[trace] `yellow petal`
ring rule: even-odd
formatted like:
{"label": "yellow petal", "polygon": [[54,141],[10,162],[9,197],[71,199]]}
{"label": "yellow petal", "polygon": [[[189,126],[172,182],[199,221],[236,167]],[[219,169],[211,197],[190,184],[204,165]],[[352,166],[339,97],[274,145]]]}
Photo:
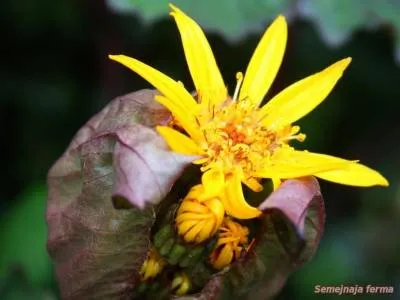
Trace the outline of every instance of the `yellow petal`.
{"label": "yellow petal", "polygon": [[185,241],[190,242],[191,242],[195,241],[197,236],[201,230],[205,225],[207,221],[208,220],[201,220],[197,222],[196,225],[191,228],[188,232],[184,234],[184,237]]}
{"label": "yellow petal", "polygon": [[210,46],[202,30],[198,24],[175,6],[171,4],[170,5],[172,11],[171,14],[175,20],[179,29],[188,66],[196,88],[200,101],[205,103],[218,104],[227,99],[227,91]]}
{"label": "yellow petal", "polygon": [[273,189],[274,191],[278,189],[281,184],[282,181],[278,178],[271,178],[273,186]]}
{"label": "yellow petal", "polygon": [[168,145],[173,151],[181,154],[197,156],[205,153],[202,150],[192,139],[185,135],[169,127],[165,126],[157,126],[156,129],[158,133],[162,136]]}
{"label": "yellow petal", "polygon": [[192,238],[191,234],[187,235],[188,232],[192,232],[192,227],[197,226],[201,221],[205,221],[196,236],[194,242],[199,243],[211,237],[219,228],[224,218],[225,212],[222,202],[216,197],[206,200],[200,203],[197,199],[193,199],[187,196],[180,205],[175,219],[176,225],[178,229],[178,233],[185,238]]}
{"label": "yellow petal", "polygon": [[237,237],[233,236],[234,237],[230,236],[226,237],[221,237],[221,233],[217,243],[217,247],[221,245],[226,244],[228,243],[237,241]]}
{"label": "yellow petal", "polygon": [[224,246],[223,245],[222,249],[217,257],[215,261],[212,262],[213,267],[218,270],[223,268],[227,266],[232,262],[233,258],[233,250],[231,244],[228,244]]}
{"label": "yellow petal", "polygon": [[198,201],[199,196],[203,194],[204,192],[204,187],[200,184],[196,184],[198,185],[193,186],[189,191],[185,198],[190,199],[197,199]]}
{"label": "yellow petal", "polygon": [[184,272],[180,272],[175,274],[170,287],[171,291],[175,294],[179,296],[187,294],[191,288],[191,284],[190,279]]}
{"label": "yellow petal", "polygon": [[285,18],[282,16],[278,16],[265,32],[254,53],[250,61],[246,71],[242,87],[239,95],[239,99],[248,98],[257,108],[274,80],[281,64],[285,50],[287,38],[287,26]]}
{"label": "yellow petal", "polygon": [[178,233],[179,235],[183,235],[189,231],[192,228],[197,225],[199,221],[197,220],[189,220],[185,221],[181,222],[183,223],[178,224],[177,229],[178,227]]}
{"label": "yellow petal", "polygon": [[242,188],[240,175],[238,172],[234,172],[234,173],[227,176],[226,181],[225,192],[225,196],[220,198],[228,215],[238,219],[250,219],[258,217],[262,212],[258,209],[249,205],[246,201],[244,197]]}
{"label": "yellow petal", "polygon": [[155,100],[161,104],[169,110],[173,115],[179,123],[180,126],[185,129],[185,130],[191,137],[197,141],[203,141],[204,137],[200,130],[197,121],[196,123],[196,118],[193,113],[188,113],[188,109],[182,106],[182,105],[179,101],[175,101],[168,98],[160,95],[156,95]]}
{"label": "yellow petal", "polygon": [[194,213],[188,212],[180,214],[179,214],[176,219],[176,221],[178,224],[189,220],[203,220],[208,218],[211,216],[208,214],[201,214],[193,212]]}
{"label": "yellow petal", "polygon": [[343,168],[333,170],[319,173],[315,174],[319,178],[337,183],[354,186],[358,186],[365,187],[377,185],[384,186],[388,186],[389,184],[387,180],[378,172],[370,168],[358,163],[352,163]]}
{"label": "yellow petal", "polygon": [[176,275],[175,276],[171,284],[171,291],[173,291],[173,293],[179,296],[185,295],[186,294],[190,291],[191,287],[191,283],[190,278],[183,272],[181,272]]}
{"label": "yellow petal", "polygon": [[289,86],[277,95],[261,108],[260,113],[260,118],[265,126],[267,126],[273,130],[279,128],[281,128],[298,120],[310,112],[323,101],[334,87],[351,61],[351,58],[347,58],[337,62],[320,72],[299,81]]}
{"label": "yellow petal", "polygon": [[223,190],[225,181],[224,175],[221,169],[217,167],[213,168],[212,168],[204,173],[203,172],[202,179],[202,184],[204,188],[204,193],[199,199],[200,201],[211,198],[212,197],[216,197],[220,195],[222,190]]}
{"label": "yellow petal", "polygon": [[[177,213],[178,215],[187,212],[191,212],[201,214],[207,214],[209,210],[207,207],[207,206],[201,204],[201,203],[194,201],[183,201],[180,205],[180,206]],[[188,198],[187,198],[187,200],[192,200]]]}
{"label": "yellow petal", "polygon": [[221,227],[225,214],[225,210],[221,201],[220,202],[220,198],[212,198],[214,199],[207,200],[205,201],[205,205],[209,208],[212,213],[213,213],[215,221],[213,231],[214,232]]}
{"label": "yellow petal", "polygon": [[159,92],[165,96],[164,98],[157,98],[155,99],[167,107],[191,136],[198,137],[200,133],[198,129],[197,130],[195,115],[197,104],[189,92],[184,87],[181,83],[174,80],[157,70],[133,58],[128,57],[124,55],[109,55],[109,58],[122,64],[138,74],[155,87]]}
{"label": "yellow petal", "polygon": [[215,226],[214,220],[210,219],[204,224],[197,236],[195,240],[195,243],[200,243],[208,239],[214,231],[214,224]]}
{"label": "yellow petal", "polygon": [[275,181],[278,179],[284,179],[302,177],[346,167],[354,162],[331,156],[322,154],[308,152],[306,151],[296,151],[292,149],[282,149],[275,154],[268,160],[265,163],[263,168],[255,172],[254,176],[266,178],[271,178]]}
{"label": "yellow petal", "polygon": [[242,180],[243,183],[249,188],[253,191],[255,192],[259,192],[263,190],[263,187],[258,180],[252,177],[251,178],[245,179]]}

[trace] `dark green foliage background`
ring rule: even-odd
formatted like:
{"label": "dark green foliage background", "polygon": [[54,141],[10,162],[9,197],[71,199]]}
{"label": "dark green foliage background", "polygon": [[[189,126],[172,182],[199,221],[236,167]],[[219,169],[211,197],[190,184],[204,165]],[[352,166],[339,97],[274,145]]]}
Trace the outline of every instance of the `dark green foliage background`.
{"label": "dark green foliage background", "polygon": [[[3,0],[0,5],[1,66],[0,71],[1,98],[0,103],[0,130],[2,169],[0,178],[0,299],[57,299],[57,290],[50,263],[45,251],[46,229],[44,221],[46,194],[45,178],[47,171],[64,150],[75,132],[94,114],[114,97],[150,86],[134,73],[107,59],[107,54],[123,53],[135,57],[184,82],[187,87],[193,88],[185,62],[177,29],[171,19],[162,18],[151,24],[145,22],[137,15],[128,15],[112,12],[103,1],[71,1],[27,0],[23,2]],[[291,276],[278,299],[314,299],[314,285],[332,285],[373,284],[394,286],[396,293],[400,296],[400,190],[399,186],[400,120],[400,66],[395,64],[393,30],[387,26],[370,31],[359,30],[345,43],[339,47],[331,48],[324,43],[313,24],[297,18],[290,25],[288,46],[284,63],[277,79],[267,98],[291,83],[321,69],[343,57],[352,56],[353,62],[335,90],[321,106],[299,123],[308,138],[300,147],[352,159],[358,159],[383,173],[391,183],[389,188],[360,189],[321,182],[322,190],[326,202],[327,220],[325,234],[314,260]],[[220,34],[213,33],[208,35],[223,74],[231,91],[234,87],[235,72],[244,69],[261,35],[260,31],[233,42]]]}

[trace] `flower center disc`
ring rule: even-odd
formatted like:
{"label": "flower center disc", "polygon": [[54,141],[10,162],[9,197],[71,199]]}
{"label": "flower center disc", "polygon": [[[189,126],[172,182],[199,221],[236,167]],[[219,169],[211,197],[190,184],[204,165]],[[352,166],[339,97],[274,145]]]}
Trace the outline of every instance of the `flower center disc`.
{"label": "flower center disc", "polygon": [[211,164],[222,163],[225,168],[230,169],[239,165],[245,172],[251,172],[263,158],[269,157],[277,145],[278,139],[276,134],[270,131],[259,122],[256,115],[256,110],[254,110],[246,100],[234,101],[229,99],[225,106],[218,109],[214,108],[210,119],[201,127],[206,141],[204,148],[207,154],[208,160],[205,167]]}

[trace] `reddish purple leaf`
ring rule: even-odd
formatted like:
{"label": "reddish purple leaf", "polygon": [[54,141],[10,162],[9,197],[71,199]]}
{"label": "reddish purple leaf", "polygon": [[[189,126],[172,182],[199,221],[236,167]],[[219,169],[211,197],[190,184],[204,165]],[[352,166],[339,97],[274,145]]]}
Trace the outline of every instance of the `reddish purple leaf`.
{"label": "reddish purple leaf", "polygon": [[[150,230],[155,218],[153,206],[149,205],[144,209],[146,203],[158,203],[163,199],[185,167],[191,162],[192,158],[170,152],[162,138],[158,136],[152,127],[158,124],[167,124],[171,115],[162,107],[153,101],[155,91],[143,90],[114,100],[98,114],[91,119],[76,135],[67,150],[51,169],[48,175],[49,192],[46,216],[49,228],[48,241],[48,250],[55,263],[56,273],[63,299],[130,299],[132,291],[138,279],[138,271],[146,256],[149,243]],[[115,209],[112,202],[112,194],[125,197],[135,206],[122,210]]]}
{"label": "reddish purple leaf", "polygon": [[113,196],[121,196],[140,208],[144,208],[145,204],[150,203],[157,204],[160,200],[164,198],[172,185],[177,179],[185,167],[194,160],[194,157],[188,156],[183,156],[170,151],[167,147],[163,139],[154,130],[138,125],[132,128],[120,130],[118,134],[118,140],[115,146],[114,155],[115,183],[114,185]]}

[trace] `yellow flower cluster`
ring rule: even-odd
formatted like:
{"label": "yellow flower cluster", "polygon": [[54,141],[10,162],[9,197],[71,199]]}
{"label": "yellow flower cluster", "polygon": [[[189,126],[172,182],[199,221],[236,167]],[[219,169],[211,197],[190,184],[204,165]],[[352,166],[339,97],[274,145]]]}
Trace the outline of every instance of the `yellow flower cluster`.
{"label": "yellow flower cluster", "polygon": [[186,242],[200,243],[205,241],[210,238],[219,231],[218,242],[210,258],[210,262],[215,269],[221,269],[240,257],[244,250],[243,246],[247,245],[249,231],[246,227],[239,224],[228,217],[225,217],[225,210],[221,200],[222,194],[218,197],[214,196],[210,198],[205,197],[204,187],[201,185],[196,185],[190,190],[188,194],[182,202],[177,212],[176,219],[176,225],[178,233]]}

